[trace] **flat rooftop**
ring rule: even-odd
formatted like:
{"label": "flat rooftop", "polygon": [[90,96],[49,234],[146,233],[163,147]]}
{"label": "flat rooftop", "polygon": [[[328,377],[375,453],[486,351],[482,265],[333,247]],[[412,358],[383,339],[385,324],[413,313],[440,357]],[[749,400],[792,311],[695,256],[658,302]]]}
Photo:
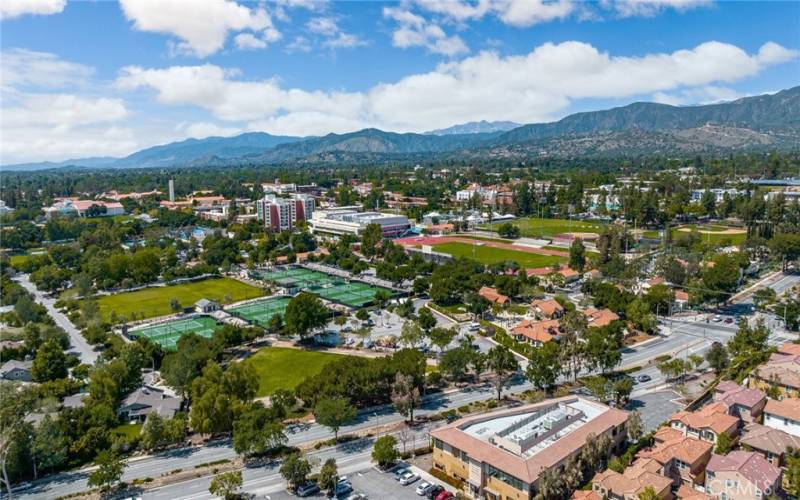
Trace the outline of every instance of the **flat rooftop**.
{"label": "flat rooftop", "polygon": [[524,458],[528,458],[544,450],[563,437],[581,427],[606,411],[607,407],[596,405],[581,399],[577,399],[553,404],[526,412],[480,421],[462,428],[465,433]]}

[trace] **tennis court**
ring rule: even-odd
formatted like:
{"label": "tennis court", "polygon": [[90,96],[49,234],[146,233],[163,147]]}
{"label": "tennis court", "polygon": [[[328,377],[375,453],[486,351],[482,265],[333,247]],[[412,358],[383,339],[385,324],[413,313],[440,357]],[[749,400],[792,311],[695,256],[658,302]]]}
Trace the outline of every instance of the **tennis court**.
{"label": "tennis court", "polygon": [[327,300],[340,303],[350,307],[362,307],[372,302],[378,290],[386,290],[391,296],[396,295],[391,290],[357,281],[347,281],[343,278],[300,267],[294,267],[261,273],[261,279],[275,283],[282,287],[302,289],[314,293]]}
{"label": "tennis court", "polygon": [[[352,307],[362,307],[374,301],[374,298],[378,291],[384,288],[369,285],[361,282],[342,282],[319,287],[310,287],[308,291],[315,293],[324,299],[340,303]],[[390,295],[394,295],[389,289],[383,289],[388,291]]]}
{"label": "tennis court", "polygon": [[227,308],[226,311],[237,316],[238,316],[256,326],[267,326],[271,318],[277,314],[284,314],[286,308],[290,300],[290,297],[277,297],[258,301],[238,306]]}
{"label": "tennis court", "polygon": [[178,341],[184,334],[193,333],[205,337],[210,338],[218,326],[216,322],[213,318],[206,316],[197,316],[189,318],[171,321],[127,332],[133,338],[144,337],[162,346],[162,348],[171,350],[175,349]]}

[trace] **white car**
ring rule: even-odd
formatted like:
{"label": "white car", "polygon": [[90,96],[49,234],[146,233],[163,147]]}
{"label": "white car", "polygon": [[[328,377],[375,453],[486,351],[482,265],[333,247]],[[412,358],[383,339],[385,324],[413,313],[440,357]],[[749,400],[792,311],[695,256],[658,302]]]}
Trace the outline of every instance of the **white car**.
{"label": "white car", "polygon": [[432,484],[427,482],[428,481],[423,481],[417,486],[416,490],[416,494],[419,496],[425,496],[430,491],[433,486]]}
{"label": "white car", "polygon": [[401,477],[399,483],[405,486],[409,485],[415,482],[420,479],[420,476],[412,472],[407,472]]}

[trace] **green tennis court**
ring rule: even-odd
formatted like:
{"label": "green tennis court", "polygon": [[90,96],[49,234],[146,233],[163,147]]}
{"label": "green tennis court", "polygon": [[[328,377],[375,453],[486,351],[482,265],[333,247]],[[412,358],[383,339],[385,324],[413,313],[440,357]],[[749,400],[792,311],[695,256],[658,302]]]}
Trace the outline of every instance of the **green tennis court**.
{"label": "green tennis court", "polygon": [[375,296],[379,290],[387,290],[391,296],[395,294],[389,290],[359,282],[340,282],[327,286],[310,288],[309,291],[317,294],[324,299],[340,303],[352,307],[362,307],[373,302]]}
{"label": "green tennis court", "polygon": [[210,338],[218,326],[216,322],[213,318],[206,316],[195,316],[195,317],[167,322],[127,332],[133,338],[144,337],[160,345],[165,349],[174,350],[180,337],[189,333],[193,333],[205,337]]}
{"label": "green tennis court", "polygon": [[262,273],[261,276],[262,280],[273,282],[283,287],[290,288],[307,288],[332,283],[342,279],[324,273],[299,267],[288,268]]}
{"label": "green tennis court", "polygon": [[225,309],[226,311],[238,316],[254,325],[261,326],[266,326],[272,317],[277,314],[284,314],[286,308],[290,300],[290,297],[276,297]]}
{"label": "green tennis court", "polygon": [[321,272],[300,267],[292,267],[266,272],[260,274],[261,279],[272,282],[287,288],[297,288],[314,293],[324,299],[343,304],[350,307],[362,307],[373,302],[378,290],[386,290],[391,295],[396,295],[391,290],[357,281],[347,281],[343,278]]}

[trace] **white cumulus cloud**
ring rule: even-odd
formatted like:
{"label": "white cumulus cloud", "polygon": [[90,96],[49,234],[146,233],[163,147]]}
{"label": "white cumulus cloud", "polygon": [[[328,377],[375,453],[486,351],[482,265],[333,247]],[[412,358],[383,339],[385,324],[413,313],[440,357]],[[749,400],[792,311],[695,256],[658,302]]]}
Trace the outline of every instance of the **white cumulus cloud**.
{"label": "white cumulus cloud", "polygon": [[456,35],[448,36],[440,26],[411,11],[401,7],[384,7],[383,12],[384,17],[394,20],[398,26],[393,33],[392,38],[393,45],[400,48],[405,48],[417,46],[425,47],[429,52],[445,55],[450,57],[465,53],[470,50],[460,36]]}
{"label": "white cumulus cloud", "polygon": [[440,64],[434,71],[408,76],[394,83],[379,84],[363,92],[327,91],[283,88],[278,80],[248,80],[241,78],[237,71],[209,64],[198,66],[176,66],[162,69],[124,68],[115,84],[122,89],[148,88],[155,91],[159,102],[174,105],[193,105],[207,110],[217,119],[229,122],[246,122],[248,128],[280,134],[310,135],[350,131],[369,126],[396,131],[422,131],[480,119],[525,122],[547,121],[560,117],[573,101],[583,99],[626,98],[703,88],[710,94],[718,86],[755,75],[768,66],[796,58],[798,53],[770,43],[753,55],[733,45],[714,41],[669,53],[655,53],[637,57],[615,56],[582,42],[570,41],[558,44],[546,43],[523,55],[504,57],[489,51],[458,61]]}
{"label": "white cumulus cloud", "polygon": [[[230,0],[120,0],[124,14],[138,30],[172,35],[182,40],[177,46],[177,50],[201,57],[209,56],[222,49],[230,32],[254,31],[252,32],[267,31],[267,38],[275,38],[277,31],[273,25],[270,15],[262,8],[250,8]],[[254,48],[252,39],[246,48]]]}
{"label": "white cumulus cloud", "polygon": [[25,15],[48,15],[57,14],[63,11],[66,5],[66,0],[3,0],[0,4],[0,19],[9,19]]}

